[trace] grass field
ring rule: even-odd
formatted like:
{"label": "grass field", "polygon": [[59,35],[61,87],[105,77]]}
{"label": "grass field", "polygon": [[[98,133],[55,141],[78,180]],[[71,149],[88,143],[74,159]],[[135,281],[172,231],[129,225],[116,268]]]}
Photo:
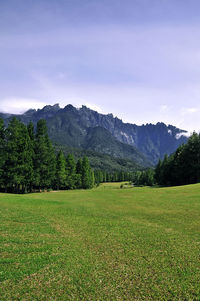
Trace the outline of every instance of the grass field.
{"label": "grass field", "polygon": [[119,189],[120,184],[106,184],[89,191],[74,191],[43,193],[23,195],[0,194],[0,300],[131,300],[200,300],[200,185],[168,188],[133,188]]}

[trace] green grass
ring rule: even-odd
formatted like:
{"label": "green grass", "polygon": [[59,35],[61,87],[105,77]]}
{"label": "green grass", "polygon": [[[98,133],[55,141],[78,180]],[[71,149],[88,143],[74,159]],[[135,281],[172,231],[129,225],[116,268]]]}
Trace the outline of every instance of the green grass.
{"label": "green grass", "polygon": [[23,195],[0,194],[0,300],[138,300],[200,300],[200,185],[168,188],[133,188],[119,189],[120,184],[106,184],[89,191],[74,191],[43,193]]}

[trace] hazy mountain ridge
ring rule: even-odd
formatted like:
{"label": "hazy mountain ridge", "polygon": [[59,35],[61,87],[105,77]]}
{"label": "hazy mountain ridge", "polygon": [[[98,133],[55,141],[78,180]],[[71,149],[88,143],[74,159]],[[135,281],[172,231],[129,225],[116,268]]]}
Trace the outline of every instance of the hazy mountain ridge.
{"label": "hazy mountain ridge", "polygon": [[[155,165],[159,158],[163,158],[165,153],[170,154],[175,151],[180,144],[185,143],[188,139],[181,134],[187,132],[170,125],[168,126],[163,123],[149,124],[138,126],[134,124],[126,123],[111,114],[104,115],[90,109],[85,106],[79,109],[69,105],[61,109],[58,104],[45,106],[43,109],[33,110],[29,110],[23,114],[16,116],[22,121],[27,124],[30,120],[35,123],[42,118],[46,120],[51,139],[58,144],[107,154],[116,157],[130,159],[144,166],[149,166],[149,161]],[[4,120],[9,120],[12,115],[6,114],[1,114]]]}

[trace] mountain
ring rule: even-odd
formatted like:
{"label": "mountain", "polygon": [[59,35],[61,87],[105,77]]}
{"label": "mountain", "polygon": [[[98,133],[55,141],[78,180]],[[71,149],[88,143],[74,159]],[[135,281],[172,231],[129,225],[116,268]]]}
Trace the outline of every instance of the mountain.
{"label": "mountain", "polygon": [[[124,122],[111,114],[105,115],[92,110],[84,106],[78,109],[69,104],[61,110],[58,104],[45,106],[43,109],[33,110],[29,110],[23,114],[16,116],[22,121],[27,124],[30,120],[35,124],[41,118],[45,119],[47,123],[49,134],[54,143],[69,148],[78,149],[82,151],[94,152],[97,154],[105,154],[114,158],[127,159],[133,161],[138,165],[145,167],[156,164],[159,158],[163,158],[165,154],[172,154],[180,144],[184,143],[188,140],[184,135],[186,131],[177,128],[171,125],[165,125],[164,123],[150,124],[139,126]],[[13,115],[0,113],[0,115],[7,123]]]}
{"label": "mountain", "polygon": [[104,153],[112,156],[116,158],[124,158],[129,159],[136,162],[142,166],[149,166],[149,163],[145,156],[140,153],[135,147],[119,142],[116,138],[111,135],[109,131],[101,127],[95,127],[93,128],[89,128],[83,147],[84,149],[94,151],[100,153]]}

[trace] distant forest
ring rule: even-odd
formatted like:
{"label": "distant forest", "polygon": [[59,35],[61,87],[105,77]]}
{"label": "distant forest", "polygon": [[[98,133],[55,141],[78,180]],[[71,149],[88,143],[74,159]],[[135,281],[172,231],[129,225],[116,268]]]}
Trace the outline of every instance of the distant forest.
{"label": "distant forest", "polygon": [[132,172],[125,172],[120,170],[113,172],[97,169],[92,170],[87,156],[82,157],[75,160],[74,155],[69,153],[66,157],[62,151],[54,148],[52,143],[48,136],[46,121],[42,119],[38,121],[36,129],[31,121],[27,126],[14,117],[13,117],[6,128],[2,119],[0,119],[0,192],[23,193],[48,190],[73,189],[88,189],[98,185],[104,182],[116,182],[129,181],[135,185],[144,185],[151,186],[155,185],[164,186],[170,186],[191,184],[200,182],[200,135],[195,133],[189,138],[187,143],[179,146],[175,153],[169,156],[165,155],[164,159],[159,161],[155,168],[142,171]]}
{"label": "distant forest", "polygon": [[146,185],[150,186],[154,185],[165,186],[174,186],[191,184],[200,183],[200,135],[194,132],[188,140],[186,144],[179,146],[175,152],[169,156],[165,155],[164,159],[159,161],[154,170],[150,169],[142,172],[136,172],[133,180],[136,185]]}
{"label": "distant forest", "polygon": [[23,193],[45,190],[56,189],[89,189],[100,183],[110,181],[118,181],[131,180],[134,174],[121,171],[110,173],[105,171],[97,170],[93,171],[90,166],[90,162],[86,156],[75,161],[73,154],[69,154],[65,157],[61,150],[56,152],[48,136],[46,122],[44,119],[39,120],[35,130],[32,121],[27,126],[14,117],[5,129],[3,120],[0,118],[0,192]]}

